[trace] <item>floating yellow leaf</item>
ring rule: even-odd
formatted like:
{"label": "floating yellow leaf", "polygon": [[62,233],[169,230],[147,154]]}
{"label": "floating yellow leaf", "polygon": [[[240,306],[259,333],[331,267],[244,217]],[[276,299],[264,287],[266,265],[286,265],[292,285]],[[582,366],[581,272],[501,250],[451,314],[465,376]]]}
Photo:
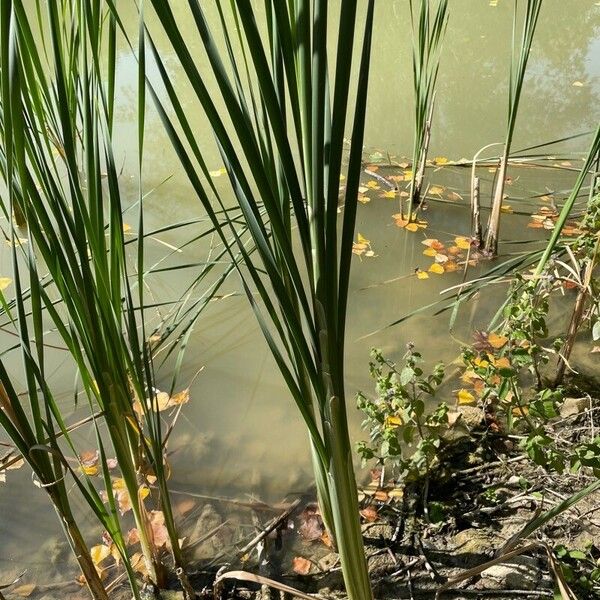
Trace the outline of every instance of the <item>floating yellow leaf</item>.
{"label": "floating yellow leaf", "polygon": [[488,336],[488,342],[493,348],[498,349],[502,348],[508,341],[507,337],[491,332]]}
{"label": "floating yellow leaf", "polygon": [[440,275],[444,273],[445,271],[444,267],[440,264],[439,263],[435,263],[430,266],[428,270],[433,273],[440,274]]}
{"label": "floating yellow leaf", "polygon": [[369,197],[362,194],[359,194],[358,197],[358,201],[363,204],[369,203],[370,202],[370,198]]}
{"label": "floating yellow leaf", "polygon": [[458,264],[454,261],[449,261],[444,264],[445,273],[446,272],[453,272],[458,270],[459,268]]}
{"label": "floating yellow leaf", "polygon": [[504,213],[512,213],[514,212],[511,206],[512,205],[504,204],[501,207],[501,211]]}
{"label": "floating yellow leaf", "polygon": [[123,225],[123,232],[126,233],[130,232],[132,228],[131,227],[129,224],[125,223]]}
{"label": "floating yellow leaf", "polygon": [[426,239],[421,242],[421,243],[437,251],[444,249],[444,244],[439,241],[440,240],[434,239]]}
{"label": "floating yellow leaf", "polygon": [[523,417],[527,415],[529,412],[528,407],[524,406],[518,406],[512,408],[512,412],[513,416],[519,417]]}
{"label": "floating yellow leaf", "polygon": [[433,158],[433,162],[437,165],[444,165],[448,163],[449,161],[450,160],[446,157],[441,156]]}
{"label": "floating yellow leaf", "polygon": [[380,188],[379,184],[375,181],[371,180],[366,184],[368,188],[373,189],[380,189]]}
{"label": "floating yellow leaf", "polygon": [[359,232],[358,234],[357,232],[357,240],[359,244],[365,244],[369,245],[370,243],[371,242],[367,239]]}
{"label": "floating yellow leaf", "polygon": [[404,179],[405,181],[409,181],[411,180],[413,175],[413,171],[411,170],[406,170],[404,173]]}
{"label": "floating yellow leaf", "polygon": [[428,279],[429,277],[428,273],[425,271],[418,269],[416,272],[417,278],[420,279]]}
{"label": "floating yellow leaf", "polygon": [[439,186],[431,186],[429,189],[429,193],[435,195],[442,196],[440,195],[444,192],[444,188]]}
{"label": "floating yellow leaf", "polygon": [[93,546],[90,550],[90,555],[95,566],[98,567],[101,562],[110,556],[110,548],[104,544]]}
{"label": "floating yellow leaf", "polygon": [[426,248],[423,252],[423,254],[427,256],[434,257],[438,254],[436,250],[434,248],[430,247],[431,248]]}
{"label": "floating yellow leaf", "polygon": [[219,177],[226,174],[227,172],[226,168],[222,167],[220,169],[212,171],[209,172],[210,176],[214,178]]}
{"label": "floating yellow leaf", "polygon": [[475,396],[465,389],[460,389],[457,394],[457,399],[459,405],[471,404],[475,402]]}
{"label": "floating yellow leaf", "polygon": [[0,292],[1,292],[8,288],[12,283],[12,279],[7,277],[0,277]]}
{"label": "floating yellow leaf", "polygon": [[187,388],[173,395],[170,400],[170,405],[179,405],[184,404],[189,402],[190,396],[190,392],[189,388]]}
{"label": "floating yellow leaf", "polygon": [[413,222],[405,225],[405,227],[404,227],[407,231],[414,232],[418,231],[419,227],[417,223]]}
{"label": "floating yellow leaf", "polygon": [[380,196],[380,197],[388,199],[394,199],[396,196],[396,194],[395,190],[390,190],[383,192]]}
{"label": "floating yellow leaf", "polygon": [[455,237],[455,243],[458,248],[463,249],[469,249],[471,244],[471,240],[465,237],[457,236],[459,237]]}

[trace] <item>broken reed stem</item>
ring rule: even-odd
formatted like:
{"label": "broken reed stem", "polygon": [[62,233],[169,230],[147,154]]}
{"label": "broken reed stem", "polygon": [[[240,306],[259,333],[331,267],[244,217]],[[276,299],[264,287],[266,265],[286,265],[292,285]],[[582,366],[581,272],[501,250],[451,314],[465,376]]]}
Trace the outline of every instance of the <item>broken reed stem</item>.
{"label": "broken reed stem", "polygon": [[505,187],[506,175],[508,164],[508,145],[505,145],[504,153],[501,159],[497,175],[497,179],[495,189],[486,235],[485,246],[484,251],[491,256],[497,256],[499,234],[501,211]]}
{"label": "broken reed stem", "polygon": [[422,143],[419,149],[418,155],[414,157],[413,164],[413,169],[418,165],[416,172],[413,172],[411,183],[410,200],[410,214],[408,220],[412,222],[412,210],[414,206],[419,204],[426,166],[427,157],[430,143],[433,114],[435,103],[435,97],[436,93],[434,91],[423,135]]}
{"label": "broken reed stem", "polygon": [[472,192],[472,238],[479,250],[483,244],[483,237],[481,221],[480,206],[480,177],[475,177],[473,181]]}

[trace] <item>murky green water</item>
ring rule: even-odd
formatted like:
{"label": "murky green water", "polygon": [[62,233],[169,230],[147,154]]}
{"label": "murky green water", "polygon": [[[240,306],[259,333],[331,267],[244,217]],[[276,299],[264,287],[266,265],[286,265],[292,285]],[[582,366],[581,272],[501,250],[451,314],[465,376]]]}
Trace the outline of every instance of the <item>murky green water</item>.
{"label": "murky green water", "polygon": [[[180,383],[182,388],[203,367],[192,388],[192,400],[183,413],[172,446],[173,488],[191,490],[204,494],[255,495],[266,500],[278,500],[290,491],[304,491],[311,479],[305,432],[243,296],[233,296],[214,303],[197,325],[190,342]],[[399,358],[407,341],[414,342],[429,361],[452,360],[472,328],[483,328],[504,294],[504,287],[492,288],[465,308],[452,336],[448,331],[448,316],[419,315],[401,326],[385,329],[389,323],[438,298],[441,290],[461,282],[461,273],[450,273],[420,281],[414,275],[415,267],[426,269],[431,261],[422,255],[424,237],[444,239],[469,234],[468,169],[456,167],[428,170],[428,182],[443,189],[439,203],[435,194],[425,214],[428,230],[411,234],[395,227],[391,215],[399,210],[395,201],[379,197],[383,189],[368,191],[369,202],[359,207],[357,230],[371,241],[376,257],[354,260],[348,334],[348,402],[359,388],[369,390],[368,355],[370,346],[376,345],[392,358]],[[487,0],[450,0],[451,14],[440,75],[431,156],[469,157],[486,144],[502,141],[505,118],[512,1],[501,0],[492,8]],[[600,7],[592,0],[545,0],[524,91],[514,148],[527,147],[592,129],[600,117]],[[398,160],[411,151],[411,73],[408,13],[405,0],[385,0],[378,3],[368,120],[366,133],[367,155],[389,154]],[[44,493],[33,486],[25,469],[9,473],[9,484],[0,485],[0,574],[9,574],[24,565],[43,576],[61,572],[67,554],[59,554],[50,570],[52,549],[36,550],[59,531],[56,518],[47,508]],[[201,216],[201,210],[177,164],[157,117],[149,110],[144,188],[157,188],[147,199],[147,227],[160,226]],[[509,172],[514,182],[507,188],[514,214],[505,216],[502,233],[505,240],[535,239],[540,232],[526,228],[527,215],[537,209],[534,197],[553,192],[558,203],[566,196],[576,171],[516,167]],[[117,158],[123,165],[122,185],[133,201],[136,197],[136,147],[135,134],[136,64],[124,43],[120,46],[118,80]],[[151,293],[158,300],[174,299],[195,274],[189,270],[151,277]],[[66,394],[64,403],[70,403],[73,377],[65,353],[56,352],[51,383]],[[166,256],[165,242],[178,246],[194,233],[190,228],[149,242],[148,263]],[[151,28],[176,85],[185,90],[184,79],[158,27]],[[183,104],[208,148],[212,143],[209,131],[190,93]],[[173,255],[165,265],[205,260],[208,248],[195,246]],[[192,35],[191,22],[180,8],[181,24],[201,68],[206,66],[197,37]],[[573,154],[586,150],[586,137],[557,146],[554,152]],[[0,275],[10,274],[10,254],[5,246],[0,252]],[[493,174],[484,168],[481,172],[484,188],[483,199],[488,198]],[[81,447],[94,447],[92,434],[81,430],[77,435]],[[354,433],[359,436],[359,415],[353,414]],[[19,388],[19,361],[11,365]],[[2,336],[3,346],[14,344],[14,337]],[[222,166],[214,152],[210,169]],[[133,4],[128,19],[135,29]],[[452,191],[463,199],[446,200]],[[233,279],[227,291],[237,290]],[[159,316],[148,315],[153,324]],[[164,369],[165,385],[170,373]],[[216,180],[226,190],[226,181]]]}

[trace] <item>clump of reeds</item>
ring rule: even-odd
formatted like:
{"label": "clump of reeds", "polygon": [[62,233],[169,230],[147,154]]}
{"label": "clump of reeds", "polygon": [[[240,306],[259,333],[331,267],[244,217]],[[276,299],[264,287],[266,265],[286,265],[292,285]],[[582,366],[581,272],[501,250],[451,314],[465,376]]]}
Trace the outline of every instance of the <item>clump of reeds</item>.
{"label": "clump of reeds", "polygon": [[[432,10],[432,0],[418,0],[418,9],[414,7],[414,0],[409,1],[411,19],[413,52],[412,56],[414,97],[415,103],[413,156],[409,196],[408,217],[412,218],[412,212],[420,201],[430,141],[435,103],[435,91],[444,39],[449,17],[448,0],[435,0],[435,6]],[[403,215],[405,207],[401,207]]]}

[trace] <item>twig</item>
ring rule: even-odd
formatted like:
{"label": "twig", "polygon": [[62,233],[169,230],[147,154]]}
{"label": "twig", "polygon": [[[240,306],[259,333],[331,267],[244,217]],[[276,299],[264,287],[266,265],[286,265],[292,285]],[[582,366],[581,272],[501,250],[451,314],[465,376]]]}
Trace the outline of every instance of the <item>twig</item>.
{"label": "twig", "polygon": [[238,552],[238,557],[244,556],[246,554],[255,546],[259,543],[273,531],[294,512],[302,500],[298,498],[282,513],[274,518],[249,542]]}

